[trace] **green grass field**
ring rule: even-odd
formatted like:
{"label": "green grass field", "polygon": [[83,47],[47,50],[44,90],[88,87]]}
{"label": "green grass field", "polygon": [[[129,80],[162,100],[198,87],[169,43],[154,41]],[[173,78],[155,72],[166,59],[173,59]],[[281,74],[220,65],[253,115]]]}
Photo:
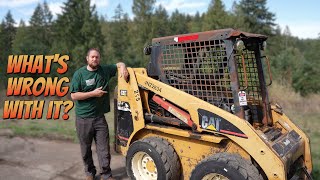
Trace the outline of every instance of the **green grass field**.
{"label": "green grass field", "polygon": [[[12,130],[14,136],[22,136],[40,138],[66,140],[74,142],[79,142],[76,134],[75,123],[75,114],[74,108],[69,111],[69,120],[63,120],[62,118],[55,120],[52,119],[48,120],[44,118],[43,119],[26,119],[28,120],[20,119],[8,119],[0,121],[0,129],[8,129]],[[113,118],[113,112],[110,112],[105,115],[109,125],[110,137],[113,142],[113,131],[114,127]],[[3,108],[1,108],[1,118],[3,113]],[[111,109],[113,109],[113,103],[111,103]],[[44,117],[46,113],[46,109],[44,109]],[[60,118],[63,115],[61,114]]]}

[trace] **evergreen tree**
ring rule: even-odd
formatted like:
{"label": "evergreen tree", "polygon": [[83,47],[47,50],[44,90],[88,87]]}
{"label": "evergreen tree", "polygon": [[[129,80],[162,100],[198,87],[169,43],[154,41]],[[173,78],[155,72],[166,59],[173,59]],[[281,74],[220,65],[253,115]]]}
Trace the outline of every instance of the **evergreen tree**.
{"label": "evergreen tree", "polygon": [[303,65],[304,58],[299,50],[299,49],[292,47],[280,51],[276,56],[275,55],[271,61],[271,62],[273,73],[273,74],[277,76],[275,77],[281,84],[285,85],[289,85],[291,86],[293,82],[292,78],[295,73],[297,73],[296,69],[297,69]]}
{"label": "evergreen tree", "polygon": [[17,32],[17,36],[14,42],[14,52],[17,54],[41,54],[45,55],[49,53],[51,46],[51,41],[52,37],[51,30],[52,16],[51,12],[48,7],[45,1],[43,5],[39,4],[35,8],[34,12],[29,21],[30,26],[26,27],[24,22],[21,21]]}
{"label": "evergreen tree", "polygon": [[[188,30],[188,22],[189,24],[187,17],[183,14],[182,14],[176,9],[171,15],[171,16],[169,20],[170,26],[170,30],[172,35],[178,34],[182,34],[189,33]],[[191,22],[191,19],[190,20]]]}
{"label": "evergreen tree", "polygon": [[8,12],[5,17],[6,18],[2,21],[1,28],[1,47],[0,58],[6,60],[8,56],[8,55],[12,53],[12,47],[13,41],[15,37],[16,32],[16,28],[13,26],[16,24],[14,20],[10,11],[8,11]]}
{"label": "evergreen tree", "polygon": [[33,15],[32,14],[31,18],[29,22],[31,27],[32,26],[38,28],[44,26],[44,14],[42,6],[38,3],[38,4],[35,9]]}
{"label": "evergreen tree", "polygon": [[225,11],[225,7],[221,0],[212,0],[210,4],[207,12],[204,17],[202,29],[203,31],[220,29],[227,28],[231,27],[230,26],[230,18],[229,14]]}
{"label": "evergreen tree", "polygon": [[0,26],[0,80],[3,84],[2,88],[7,86],[6,81],[7,78],[6,71],[8,57],[11,53],[12,55],[12,47],[13,43],[16,33],[16,28],[14,27],[15,23],[15,22],[10,11],[9,10],[5,17]]}
{"label": "evergreen tree", "polygon": [[152,17],[152,38],[165,36],[169,35],[169,31],[168,29],[169,25],[168,18],[168,14],[165,8],[163,8],[160,4],[155,10],[155,12]]}
{"label": "evergreen tree", "polygon": [[[0,86],[0,90],[1,90],[5,89],[6,85],[5,81],[6,77],[6,67],[5,69],[7,62],[7,58],[4,52],[5,51],[0,51],[0,81],[2,82]],[[5,31],[5,24],[4,19],[0,25],[0,49],[4,49],[6,45],[5,40],[6,37],[5,36],[4,29]]]}
{"label": "evergreen tree", "polygon": [[53,53],[57,53],[57,52],[70,55],[71,60],[69,63],[69,68],[78,68],[83,65],[85,61],[85,57],[88,49],[94,47],[99,48],[103,55],[103,50],[104,38],[101,32],[101,25],[97,14],[95,8],[95,6],[91,7],[90,4],[90,0],[67,0],[62,8],[62,14],[57,16],[58,17],[54,25],[54,38],[54,42],[52,50]]}
{"label": "evergreen tree", "polygon": [[51,48],[52,44],[53,37],[51,36],[53,36],[52,27],[52,22],[53,16],[51,11],[50,10],[46,1],[44,1],[43,6],[44,23],[44,33],[45,37],[44,41],[45,45]]}
{"label": "evergreen tree", "polygon": [[152,34],[151,36],[152,28],[152,16],[155,0],[133,0],[133,4],[132,9],[134,16],[133,24],[132,28],[130,32],[131,41],[133,44],[133,51],[132,51],[136,58],[132,61],[133,66],[141,66],[145,67],[149,59],[149,57],[144,55],[143,52],[143,48],[148,44],[151,42]]}
{"label": "evergreen tree", "polygon": [[274,24],[275,18],[275,14],[271,12],[269,12],[267,6],[266,8],[266,4],[267,0],[261,0],[257,1],[253,0],[241,0],[238,7],[245,19],[245,22],[248,23],[251,32],[255,33],[259,33],[267,35],[271,35],[274,34],[274,30],[275,22]]}
{"label": "evergreen tree", "polygon": [[150,37],[151,27],[151,19],[153,11],[155,0],[134,0],[133,3],[132,10],[134,15],[135,15],[134,19],[134,23],[137,25],[138,37],[140,37],[143,44],[144,43],[148,41]]}
{"label": "evergreen tree", "polygon": [[284,45],[286,49],[287,49],[290,44],[290,40],[292,35],[291,36],[291,32],[288,26],[286,26],[284,30],[283,35],[285,39],[284,40]]}
{"label": "evergreen tree", "polygon": [[301,92],[302,95],[306,95],[310,93],[319,93],[320,91],[320,78],[319,80],[320,72],[320,65],[319,63],[320,59],[318,53],[319,48],[320,50],[320,40],[318,39],[309,39],[305,40],[300,40],[300,42],[294,42],[293,41],[294,45],[298,45],[300,49],[303,52],[303,56],[305,60],[300,59],[301,63],[301,65],[294,71],[296,72],[293,76],[293,82],[292,86],[293,86],[295,90]]}
{"label": "evergreen tree", "polygon": [[202,21],[203,17],[199,15],[201,14],[197,11],[194,17],[191,18],[191,22],[189,24],[189,28],[188,26],[189,32],[200,32],[202,28],[202,23],[203,19]]}
{"label": "evergreen tree", "polygon": [[26,27],[25,23],[22,19],[19,24],[19,26],[17,30],[15,38],[13,42],[13,54],[27,54],[32,51],[30,48],[31,46],[32,48],[32,39],[31,41],[29,32],[28,27]]}
{"label": "evergreen tree", "polygon": [[247,21],[246,23],[245,15],[238,7],[238,5],[236,1],[234,1],[232,7],[230,14],[230,27],[234,28],[232,29],[237,29],[243,31],[250,31],[249,23]]}
{"label": "evergreen tree", "polygon": [[32,42],[28,52],[23,52],[21,53],[34,54],[46,54],[49,52],[50,48],[51,47],[46,46],[45,39],[46,38],[45,31],[45,20],[43,8],[41,5],[42,4],[38,4],[34,11],[34,12],[29,22],[30,23],[29,34],[28,33],[29,38],[28,39]]}
{"label": "evergreen tree", "polygon": [[123,12],[123,10],[120,4],[119,4],[115,10],[115,14],[113,17],[114,21],[110,23],[109,28],[110,26],[110,32],[106,42],[110,44],[109,48],[107,49],[107,53],[108,59],[109,57],[111,61],[115,62],[121,59],[127,63],[128,61],[127,49],[129,48],[130,44],[128,40],[129,37],[128,32],[129,31],[128,26],[128,20],[129,22],[128,14]]}
{"label": "evergreen tree", "polygon": [[46,1],[44,1],[43,6],[43,11],[44,21],[44,25],[47,26],[47,27],[52,25],[52,20],[53,16],[51,11],[50,10],[48,5]]}

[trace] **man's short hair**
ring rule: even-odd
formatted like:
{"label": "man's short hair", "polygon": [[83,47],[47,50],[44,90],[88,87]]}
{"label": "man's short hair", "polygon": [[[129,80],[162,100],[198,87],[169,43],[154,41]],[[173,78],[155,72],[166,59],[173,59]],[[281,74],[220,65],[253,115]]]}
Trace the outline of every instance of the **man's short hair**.
{"label": "man's short hair", "polygon": [[92,51],[97,51],[101,57],[101,55],[100,50],[97,48],[90,48],[87,52],[87,56],[89,56],[89,53]]}

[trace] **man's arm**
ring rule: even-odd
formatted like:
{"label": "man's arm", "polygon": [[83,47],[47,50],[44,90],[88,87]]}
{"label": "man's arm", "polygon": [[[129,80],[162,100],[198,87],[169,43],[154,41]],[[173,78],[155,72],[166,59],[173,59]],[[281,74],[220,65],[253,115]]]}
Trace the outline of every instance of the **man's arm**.
{"label": "man's arm", "polygon": [[117,68],[119,68],[120,77],[124,77],[125,80],[129,79],[128,78],[129,73],[128,72],[126,66],[123,62],[119,62],[115,65],[117,65]]}
{"label": "man's arm", "polygon": [[100,87],[92,91],[88,92],[79,92],[71,93],[71,96],[72,100],[83,100],[93,97],[100,97],[104,94],[108,92],[102,90],[102,87]]}

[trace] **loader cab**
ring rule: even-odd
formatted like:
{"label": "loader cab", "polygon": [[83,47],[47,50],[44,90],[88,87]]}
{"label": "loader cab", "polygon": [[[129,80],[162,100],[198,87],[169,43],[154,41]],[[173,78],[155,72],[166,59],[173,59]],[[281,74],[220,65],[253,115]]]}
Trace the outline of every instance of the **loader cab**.
{"label": "loader cab", "polygon": [[[267,37],[263,35],[248,33],[231,29],[218,30],[196,33],[156,38],[152,40],[152,45],[145,48],[145,54],[150,54],[151,59],[148,68],[148,75],[163,82],[203,100],[248,121],[252,124],[258,126],[266,125],[270,124],[270,108],[266,86],[272,82],[271,79],[266,83],[265,78],[266,70],[271,68],[263,68],[263,64],[269,64],[267,59],[263,54],[266,44]],[[268,78],[271,77],[269,70]]]}

